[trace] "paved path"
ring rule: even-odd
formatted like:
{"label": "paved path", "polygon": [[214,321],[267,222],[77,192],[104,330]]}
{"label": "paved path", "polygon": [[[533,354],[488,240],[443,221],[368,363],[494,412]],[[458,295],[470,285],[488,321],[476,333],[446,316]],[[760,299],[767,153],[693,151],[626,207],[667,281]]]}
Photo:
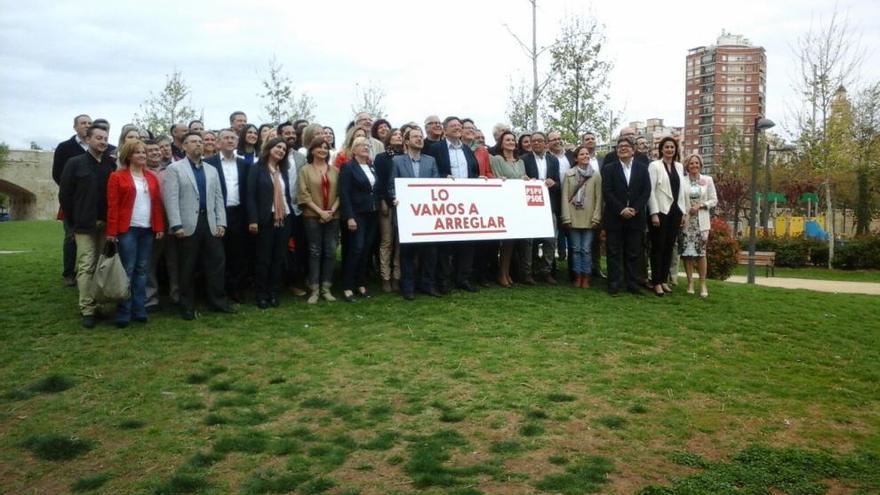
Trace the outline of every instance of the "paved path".
{"label": "paved path", "polygon": [[[794,289],[803,289],[823,292],[880,295],[880,283],[862,282],[839,281],[808,279],[771,277],[756,277],[755,281],[757,285],[772,287]],[[746,283],[748,277],[742,276],[732,276],[726,281],[734,283]]]}

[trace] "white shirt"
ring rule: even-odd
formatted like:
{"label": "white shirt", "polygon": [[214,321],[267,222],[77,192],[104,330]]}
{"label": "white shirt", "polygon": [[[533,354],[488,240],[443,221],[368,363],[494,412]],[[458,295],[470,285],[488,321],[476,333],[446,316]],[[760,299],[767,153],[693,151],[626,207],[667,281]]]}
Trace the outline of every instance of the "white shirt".
{"label": "white shirt", "polygon": [[226,206],[228,207],[239,206],[241,202],[239,187],[239,182],[237,162],[235,156],[231,159],[227,160],[221,153],[220,157],[221,165],[223,170],[227,193]]}
{"label": "white shirt", "polygon": [[144,177],[137,177],[132,174],[136,192],[132,215],[130,223],[130,227],[143,227],[147,228],[151,227],[151,201],[148,183]]}
{"label": "white shirt", "polygon": [[79,135],[76,135],[76,140],[80,147],[82,147],[84,151],[88,152],[88,144],[84,141],[80,139]]}
{"label": "white shirt", "polygon": [[590,156],[589,161],[589,167],[592,169],[594,173],[596,173],[600,172],[598,159],[594,156]]}
{"label": "white shirt", "polygon": [[367,177],[370,183],[371,187],[375,185],[376,180],[370,165],[366,164],[361,164],[359,165]]}
{"label": "white shirt", "polygon": [[567,157],[564,152],[559,155],[555,155],[559,163],[559,175],[560,179],[564,177],[565,173],[572,167]]}
{"label": "white shirt", "polygon": [[624,173],[627,185],[629,185],[630,181],[631,173],[632,169],[633,161],[630,161],[628,165],[622,161],[621,160],[621,165]]}
{"label": "white shirt", "polygon": [[466,157],[462,149],[463,143],[456,145],[447,140],[447,145],[449,152],[451,175],[455,178],[468,178],[468,167]]}
{"label": "white shirt", "polygon": [[533,153],[535,157],[537,168],[538,179],[542,180],[546,180],[547,176],[546,153],[540,156]]}

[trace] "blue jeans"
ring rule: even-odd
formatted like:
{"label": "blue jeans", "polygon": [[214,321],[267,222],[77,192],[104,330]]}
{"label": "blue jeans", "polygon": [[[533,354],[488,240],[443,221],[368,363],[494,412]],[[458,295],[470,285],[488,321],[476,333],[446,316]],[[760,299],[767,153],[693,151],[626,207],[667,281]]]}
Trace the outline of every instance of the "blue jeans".
{"label": "blue jeans", "polygon": [[128,231],[117,236],[117,246],[122,264],[129,278],[131,291],[130,298],[119,303],[117,307],[116,322],[128,323],[132,317],[140,319],[148,317],[145,309],[147,276],[150,264],[154,234],[151,228],[131,227]]}
{"label": "blue jeans", "polygon": [[573,271],[577,274],[586,275],[590,275],[591,271],[591,245],[594,234],[593,229],[582,229],[572,228],[569,235],[572,248],[572,254],[573,258],[571,261],[573,267]]}

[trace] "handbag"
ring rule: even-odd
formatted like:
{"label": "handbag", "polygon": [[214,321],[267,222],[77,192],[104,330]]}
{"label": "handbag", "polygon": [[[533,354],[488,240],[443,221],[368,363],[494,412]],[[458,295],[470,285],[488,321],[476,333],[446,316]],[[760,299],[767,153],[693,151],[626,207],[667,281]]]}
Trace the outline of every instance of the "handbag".
{"label": "handbag", "polygon": [[130,298],[130,282],[118,253],[116,242],[106,242],[97,264],[92,280],[91,286],[93,298],[98,302],[122,301]]}

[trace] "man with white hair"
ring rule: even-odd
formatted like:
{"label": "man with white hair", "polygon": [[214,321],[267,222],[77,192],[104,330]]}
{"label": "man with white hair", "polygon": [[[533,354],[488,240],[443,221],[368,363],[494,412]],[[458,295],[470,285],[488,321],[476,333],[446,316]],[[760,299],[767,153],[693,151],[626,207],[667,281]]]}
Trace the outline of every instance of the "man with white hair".
{"label": "man with white hair", "polygon": [[377,139],[371,136],[371,130],[373,123],[373,117],[367,112],[360,112],[356,114],[354,122],[356,127],[363,129],[370,140],[371,152],[372,158],[385,151],[384,144]]}

